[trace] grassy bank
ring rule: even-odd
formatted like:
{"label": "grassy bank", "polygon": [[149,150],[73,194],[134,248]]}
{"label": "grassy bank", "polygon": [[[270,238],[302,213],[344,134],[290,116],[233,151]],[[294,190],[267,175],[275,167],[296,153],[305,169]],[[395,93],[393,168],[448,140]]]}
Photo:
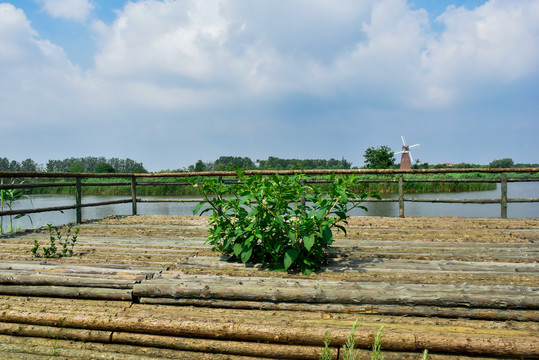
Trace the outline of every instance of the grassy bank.
{"label": "grassy bank", "polygon": [[[430,193],[453,192],[484,191],[496,189],[496,183],[456,182],[405,182],[403,185],[405,193]],[[178,178],[161,178],[152,181],[153,185],[144,185],[139,182],[137,186],[137,196],[203,196],[198,188],[188,185],[171,184],[175,182],[184,182]],[[84,180],[83,195],[127,196],[131,194],[131,185],[103,186],[88,186],[93,183],[127,183],[126,179],[99,179],[92,178]],[[377,182],[381,180],[396,180],[396,176],[365,175],[358,177],[361,181],[356,188],[368,191],[375,190],[382,194],[394,194],[398,192],[398,185],[397,181],[389,182]],[[476,174],[448,174],[406,175],[404,179],[448,179],[494,179],[500,175],[478,173]],[[75,194],[75,186],[60,186],[58,187],[28,189],[28,194]],[[65,183],[65,180],[55,180],[59,183]],[[373,182],[362,182],[369,180]]]}

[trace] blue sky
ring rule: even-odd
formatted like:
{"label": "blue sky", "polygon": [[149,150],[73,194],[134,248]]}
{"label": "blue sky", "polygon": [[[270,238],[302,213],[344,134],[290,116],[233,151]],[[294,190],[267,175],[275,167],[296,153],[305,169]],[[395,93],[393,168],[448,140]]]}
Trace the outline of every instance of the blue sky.
{"label": "blue sky", "polygon": [[108,0],[0,0],[0,125],[3,131],[0,156],[19,161],[29,158],[43,164],[50,159],[91,156],[128,157],[141,162],[151,171],[182,168],[199,160],[210,161],[224,155],[247,156],[255,160],[275,156],[283,158],[344,158],[361,167],[365,148],[386,145],[399,151],[401,134],[412,144],[422,144],[413,152],[414,158],[428,163],[461,162],[487,164],[493,160],[508,157],[519,163],[538,163],[539,80],[539,0],[442,1],[414,0],[196,0],[140,1]]}

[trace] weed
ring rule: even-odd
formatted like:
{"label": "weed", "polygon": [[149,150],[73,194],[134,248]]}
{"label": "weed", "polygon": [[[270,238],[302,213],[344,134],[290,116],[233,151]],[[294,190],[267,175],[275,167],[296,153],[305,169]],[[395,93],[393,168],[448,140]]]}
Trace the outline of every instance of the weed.
{"label": "weed", "polygon": [[384,328],[384,326],[380,327],[375,337],[373,345],[372,350],[371,360],[384,360],[384,356],[381,353],[381,335]]}
{"label": "weed", "polygon": [[321,355],[320,360],[333,360],[333,356],[331,354],[331,350],[329,347],[330,343],[329,339],[329,335],[327,331],[326,331],[324,335],[324,348]]}
{"label": "weed", "polygon": [[[18,189],[0,189],[0,211],[4,211],[4,204],[11,210],[15,202],[24,196],[22,190]],[[15,216],[9,215],[9,223],[7,226],[7,232],[13,232],[18,230],[18,226],[13,227],[13,220],[28,216],[31,223],[32,221],[30,216],[26,214],[20,214]],[[4,229],[3,218],[4,217],[0,216],[0,234],[4,234]],[[11,179],[10,185],[15,184],[15,180]],[[4,178],[0,179],[0,184],[4,184]]]}
{"label": "weed", "polygon": [[[39,254],[39,243],[37,239],[34,240],[34,247],[30,250],[35,257],[54,258],[58,258],[72,256],[73,254],[73,249],[76,243],[79,231],[79,228],[75,228],[74,234],[71,233],[73,224],[69,223],[66,230],[65,239],[63,239],[63,236],[59,227],[47,224],[49,232],[49,240],[50,246],[42,248],[43,253]],[[57,241],[61,249],[59,252],[57,245]]]}
{"label": "weed", "polygon": [[[349,335],[345,344],[342,349],[342,360],[360,360],[359,354],[359,350],[355,350],[355,333],[357,328],[358,320],[356,320],[353,325]],[[384,328],[382,325],[378,330],[375,336],[372,349],[371,360],[384,360],[384,357],[381,352],[381,336]],[[328,332],[326,331],[324,335],[324,348],[321,355],[320,360],[333,360],[330,350],[329,345],[330,345]],[[422,360],[428,360],[428,350],[424,349],[422,356]]]}
{"label": "weed", "polygon": [[355,350],[355,333],[359,321],[357,320],[356,320],[353,325],[351,331],[345,344],[342,349],[343,360],[359,360],[359,350]]}

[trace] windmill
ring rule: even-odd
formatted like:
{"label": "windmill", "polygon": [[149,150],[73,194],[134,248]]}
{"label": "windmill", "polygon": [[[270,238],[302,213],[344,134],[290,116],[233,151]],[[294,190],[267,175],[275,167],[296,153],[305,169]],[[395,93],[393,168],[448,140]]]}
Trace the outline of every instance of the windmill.
{"label": "windmill", "polygon": [[400,169],[410,169],[412,164],[413,160],[410,150],[410,149],[421,146],[419,145],[421,144],[417,144],[409,146],[406,143],[404,136],[401,136],[402,141],[403,143],[402,150],[398,152],[393,153],[395,154],[399,154],[399,153],[403,154],[401,156]]}

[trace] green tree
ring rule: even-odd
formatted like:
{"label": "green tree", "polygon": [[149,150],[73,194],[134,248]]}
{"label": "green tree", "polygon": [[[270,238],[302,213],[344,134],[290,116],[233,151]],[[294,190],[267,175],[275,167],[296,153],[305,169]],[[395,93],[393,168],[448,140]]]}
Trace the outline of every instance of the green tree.
{"label": "green tree", "polygon": [[198,160],[194,167],[194,171],[197,172],[202,172],[207,170],[206,167],[205,163],[201,160]]}
{"label": "green tree", "polygon": [[80,173],[84,172],[85,168],[84,163],[81,161],[76,161],[71,164],[67,170],[69,172],[73,172]]}
{"label": "green tree", "polygon": [[366,149],[364,156],[365,160],[366,168],[377,169],[383,169],[390,168],[394,165],[395,161],[394,154],[392,150],[387,146],[383,145],[377,148],[370,147]]}
{"label": "green tree", "polygon": [[94,169],[94,173],[112,173],[116,172],[115,168],[111,165],[107,163],[100,163],[96,165]]}
{"label": "green tree", "polygon": [[33,161],[33,160],[29,158],[27,159],[22,161],[21,166],[21,170],[24,171],[38,171],[38,164]]}
{"label": "green tree", "polygon": [[514,167],[514,163],[512,159],[510,158],[506,158],[497,160],[492,161],[489,165],[489,168],[510,168]]}

